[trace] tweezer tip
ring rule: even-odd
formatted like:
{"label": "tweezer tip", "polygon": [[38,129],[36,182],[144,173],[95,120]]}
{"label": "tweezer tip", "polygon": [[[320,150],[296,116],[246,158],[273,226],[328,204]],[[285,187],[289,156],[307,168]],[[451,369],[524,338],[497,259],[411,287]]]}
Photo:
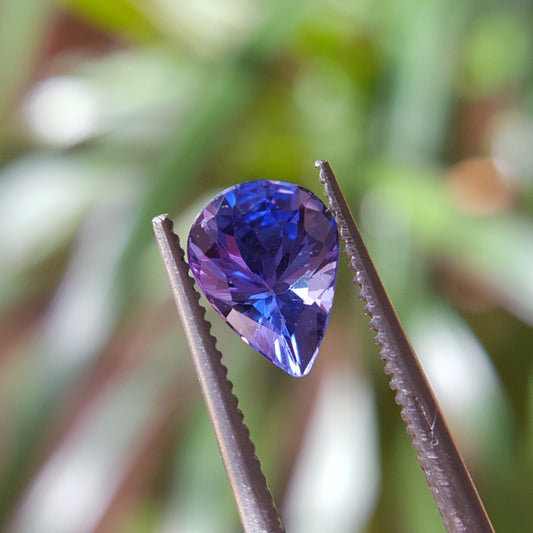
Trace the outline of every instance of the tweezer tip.
{"label": "tweezer tip", "polygon": [[332,173],[331,168],[327,160],[319,160],[321,159],[315,161],[315,167],[319,169],[319,181],[326,186],[326,196],[330,197],[329,196],[327,191],[327,187],[331,184],[331,175]]}
{"label": "tweezer tip", "polygon": [[152,219],[152,224],[154,228],[158,226],[160,226],[164,224],[167,219],[168,221],[168,214],[164,213],[157,216]]}

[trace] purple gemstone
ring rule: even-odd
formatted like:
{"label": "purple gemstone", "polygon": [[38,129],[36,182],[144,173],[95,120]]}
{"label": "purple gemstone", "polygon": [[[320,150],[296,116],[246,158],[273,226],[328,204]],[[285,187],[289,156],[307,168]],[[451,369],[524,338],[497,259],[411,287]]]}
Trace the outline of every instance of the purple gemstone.
{"label": "purple gemstone", "polygon": [[227,189],[215,197],[201,212],[194,221],[188,240],[188,259],[193,275],[213,307],[245,342],[292,376],[302,376],[308,373],[315,359],[326,328],[333,300],[339,252],[339,239],[336,223],[322,201],[309,191],[297,185],[276,181],[258,180],[239,184]]}

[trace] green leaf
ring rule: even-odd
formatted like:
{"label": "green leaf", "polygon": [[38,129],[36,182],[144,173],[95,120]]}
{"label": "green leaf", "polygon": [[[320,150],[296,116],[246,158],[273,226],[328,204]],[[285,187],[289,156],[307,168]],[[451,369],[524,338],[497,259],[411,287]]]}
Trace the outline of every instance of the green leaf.
{"label": "green leaf", "polygon": [[150,3],[150,14],[144,3],[133,0],[56,0],[58,3],[111,34],[117,34],[126,39],[143,42],[150,42],[161,40],[165,32],[162,27],[162,21],[165,17],[157,17],[158,10],[156,4]]}
{"label": "green leaf", "polygon": [[46,3],[41,0],[21,0],[14,2],[0,2],[0,64],[2,68],[2,74],[0,78],[0,138],[5,124],[5,115],[11,111],[13,102],[29,76],[30,71],[41,46],[49,14]]}

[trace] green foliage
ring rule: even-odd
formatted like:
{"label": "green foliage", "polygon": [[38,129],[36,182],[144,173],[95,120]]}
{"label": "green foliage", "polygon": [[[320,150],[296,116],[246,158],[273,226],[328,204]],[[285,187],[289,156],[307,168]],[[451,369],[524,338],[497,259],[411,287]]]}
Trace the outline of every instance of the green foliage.
{"label": "green foliage", "polygon": [[[340,181],[395,306],[431,380],[497,530],[527,531],[532,521],[528,492],[533,474],[533,369],[531,358],[533,311],[533,140],[531,34],[533,11],[527,4],[446,1],[400,2],[201,0],[197,2],[57,0],[55,4],[28,0],[0,3],[0,242],[0,329],[3,341],[0,351],[0,528],[13,533],[119,531],[236,531],[237,518],[151,231],[151,217],[169,212],[183,243],[194,215],[214,193],[243,179],[268,178],[296,181],[321,194],[313,160],[328,158]],[[363,532],[444,531],[400,418],[349,275],[343,262],[329,330],[312,374],[303,380],[290,379],[269,366],[207,310],[267,477],[292,533],[322,531],[334,523],[336,533]]]}

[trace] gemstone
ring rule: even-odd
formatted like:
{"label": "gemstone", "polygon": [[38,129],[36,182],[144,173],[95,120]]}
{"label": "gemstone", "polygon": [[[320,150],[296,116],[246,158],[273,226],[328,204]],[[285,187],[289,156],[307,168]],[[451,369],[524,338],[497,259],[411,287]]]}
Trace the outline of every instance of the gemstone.
{"label": "gemstone", "polygon": [[276,365],[292,376],[306,376],[314,362],[326,328],[333,300],[339,254],[339,238],[335,220],[319,198],[301,186],[278,181],[256,180],[235,185],[225,190],[208,203],[196,218],[190,231],[187,248],[190,268],[200,287],[213,307],[243,340]]}

